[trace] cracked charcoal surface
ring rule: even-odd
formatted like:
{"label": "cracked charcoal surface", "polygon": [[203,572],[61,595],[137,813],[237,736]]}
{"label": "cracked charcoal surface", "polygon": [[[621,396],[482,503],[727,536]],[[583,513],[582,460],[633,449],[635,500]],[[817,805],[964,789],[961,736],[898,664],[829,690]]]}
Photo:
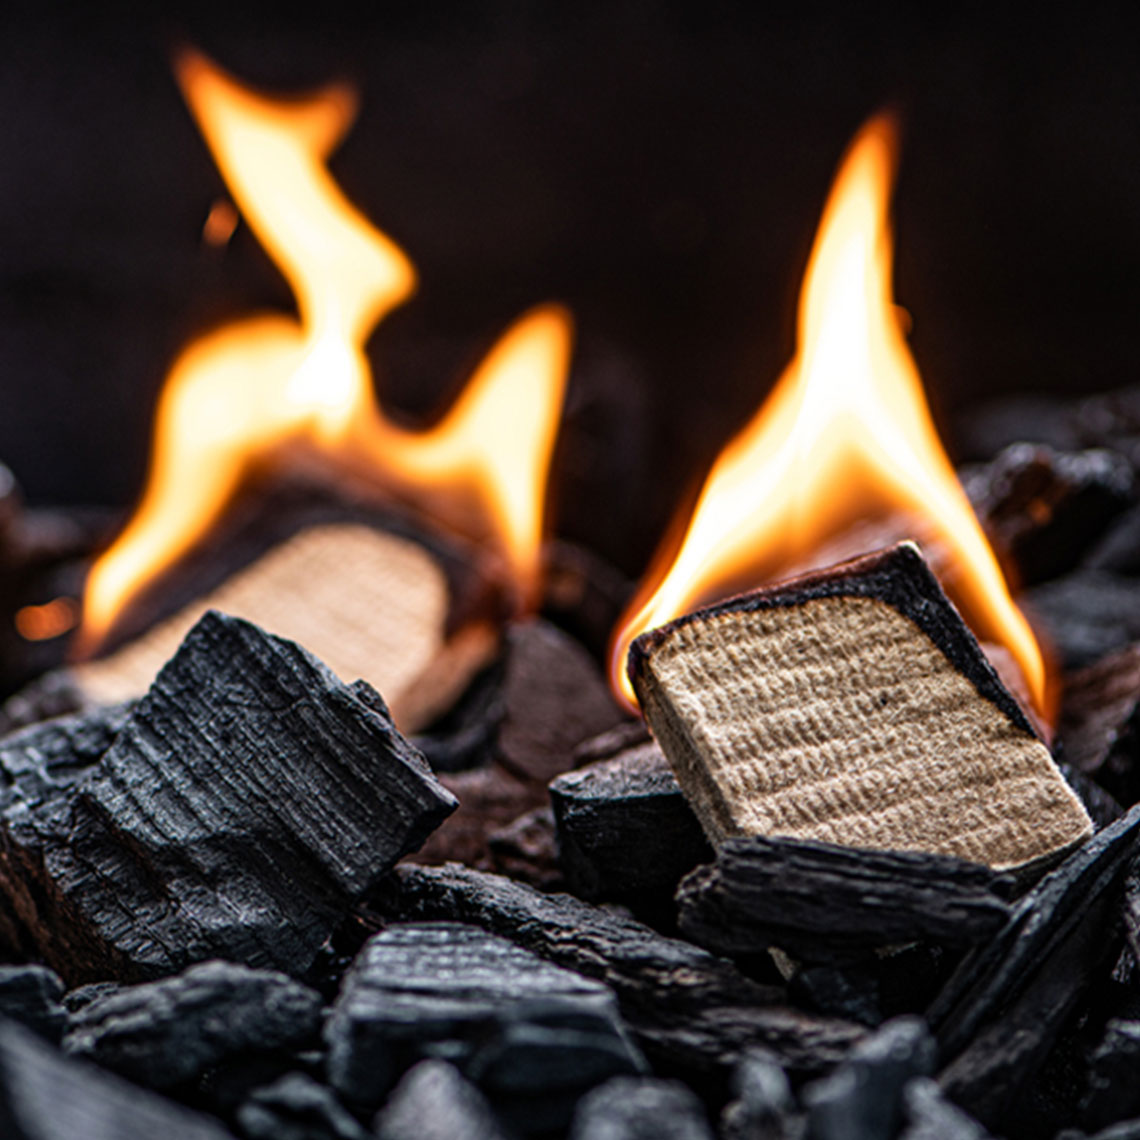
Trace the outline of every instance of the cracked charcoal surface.
{"label": "cracked charcoal surface", "polygon": [[122,989],[93,1001],[73,1016],[63,1045],[67,1053],[90,1059],[139,1083],[161,1089],[187,1082],[229,1056],[296,1046],[315,1036],[321,1024],[322,1001],[320,995],[283,974],[257,970],[216,960],[198,965],[177,976]]}
{"label": "cracked charcoal surface", "polygon": [[1008,880],[989,869],[950,857],[918,852],[888,852],[853,848],[826,843],[756,836],[728,840],[719,848],[715,864],[698,868],[682,882],[678,892],[681,931],[695,942],[721,953],[750,953],[775,945],[800,959],[825,961],[882,946],[928,939],[956,947],[985,940],[1005,924],[1011,911],[1001,896],[1008,890]]}
{"label": "cracked charcoal surface", "polygon": [[605,1083],[584,1097],[577,1108],[568,1140],[715,1140],[702,1104],[690,1089],[678,1081],[646,1077],[639,1078],[619,1077]]}
{"label": "cracked charcoal surface", "polygon": [[625,1017],[651,1061],[700,1073],[727,1073],[747,1048],[766,1045],[786,1069],[801,1075],[825,1072],[866,1031],[851,1022],[808,1014],[781,1004],[784,991],[749,980],[731,963],[681,940],[665,937],[640,923],[566,895],[546,895],[502,877],[450,864],[437,869],[402,865],[373,900],[381,912],[399,920],[457,920],[477,925],[513,941],[544,958],[607,983],[615,992]]}
{"label": "cracked charcoal surface", "polygon": [[15,966],[0,966],[0,1018],[7,1018],[33,1030],[46,1040],[54,1044],[59,1043],[68,1015],[61,1002],[64,992],[63,984],[58,975],[46,967],[30,964]]}
{"label": "cracked charcoal surface", "polygon": [[374,1121],[374,1133],[381,1140],[507,1140],[485,1096],[475,1086],[465,1079],[453,1065],[441,1060],[427,1060],[416,1065],[405,1074]]}
{"label": "cracked charcoal surface", "polygon": [[167,1140],[232,1140],[231,1134],[218,1121],[175,1104],[92,1065],[70,1059],[15,1023],[0,1021],[0,1135],[6,1140]]}
{"label": "cracked charcoal surface", "polygon": [[414,749],[394,728],[379,695],[361,682],[345,686],[305,650],[243,621],[211,613],[202,618],[138,705],[101,761],[61,796],[32,812],[0,814],[0,888],[26,942],[71,983],[111,978],[133,981],[171,973],[212,956],[301,975],[354,899],[376,883],[398,858],[417,848],[456,805]]}
{"label": "cracked charcoal surface", "polygon": [[645,1063],[622,1027],[613,995],[606,985],[545,961],[512,943],[472,926],[444,922],[397,925],[370,938],[346,976],[325,1028],[330,1082],[349,1103],[365,1111],[377,1108],[400,1074],[417,1061],[433,1056],[446,1059],[477,1084],[494,1103],[529,1128],[564,1126],[578,1094],[609,1076],[642,1070]]}

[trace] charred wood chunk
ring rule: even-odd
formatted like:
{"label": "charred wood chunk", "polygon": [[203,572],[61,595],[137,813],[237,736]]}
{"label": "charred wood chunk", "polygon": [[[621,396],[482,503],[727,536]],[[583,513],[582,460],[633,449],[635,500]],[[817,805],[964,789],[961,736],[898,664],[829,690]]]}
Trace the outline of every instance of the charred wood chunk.
{"label": "charred wood chunk", "polygon": [[293,1072],[254,1092],[236,1113],[237,1123],[245,1140],[368,1140],[370,1135],[339,1102],[332,1090],[304,1073]]}
{"label": "charred wood chunk", "polygon": [[72,672],[65,668],[56,668],[42,674],[6,699],[0,706],[0,741],[18,730],[50,719],[88,710],[92,705],[82,692]]}
{"label": "charred wood chunk", "polygon": [[932,1074],[936,1061],[936,1046],[925,1023],[918,1017],[905,1017],[886,1023],[872,1035],[855,1045],[848,1056],[834,1072],[804,1088],[803,1100],[808,1112],[808,1131],[813,1140],[875,1140],[896,1135],[903,1118],[903,1091],[909,1080]]}
{"label": "charred wood chunk", "polygon": [[903,1092],[904,1127],[898,1140],[989,1140],[989,1134],[982,1125],[945,1098],[937,1082],[925,1077],[919,1077],[909,1082]]}
{"label": "charred wood chunk", "polygon": [[733,1098],[721,1113],[720,1130],[723,1140],[794,1140],[803,1133],[803,1123],[796,1111],[796,1105],[787,1076],[768,1050],[758,1049],[747,1052],[741,1059],[732,1076],[731,1089]]}
{"label": "charred wood chunk", "polygon": [[1040,444],[1016,443],[1003,450],[990,464],[967,473],[962,483],[979,517],[1000,548],[1012,554],[1024,586],[1049,580],[1074,568],[1093,542],[1134,501],[1134,478],[1131,464],[1124,456],[1102,448],[1078,452],[1061,452]]}
{"label": "charred wood chunk", "polygon": [[582,742],[625,720],[627,715],[616,705],[605,678],[583,647],[549,623],[538,619],[514,624],[508,631],[503,688],[505,714],[497,742],[500,761],[518,776],[546,785],[551,779],[571,767],[574,750]]}
{"label": "charred wood chunk", "polygon": [[727,1074],[745,1049],[766,1045],[786,1069],[799,1075],[820,1073],[835,1063],[864,1031],[854,1023],[807,1014],[780,1004],[783,991],[748,980],[733,964],[685,942],[663,936],[639,922],[566,895],[547,895],[502,877],[450,865],[440,868],[401,866],[375,901],[382,913],[406,920],[453,919],[483,927],[567,968],[606,982],[617,996],[623,1015],[651,1060],[675,1070]]}
{"label": "charred wood chunk", "polygon": [[549,807],[540,807],[526,813],[488,835],[487,843],[490,860],[494,870],[542,890],[550,890],[563,885],[563,874],[559,866],[554,815]]}
{"label": "charred wood chunk", "polygon": [[419,1060],[438,1055],[451,1061],[518,1125],[532,1132],[564,1127],[580,1093],[612,1075],[640,1071],[646,1065],[621,1024],[613,994],[606,985],[550,963],[512,943],[475,927],[446,922],[395,926],[369,939],[347,974],[325,1030],[330,1082],[351,1105],[364,1110],[376,1109],[401,1073]]}
{"label": "charred wood chunk", "polygon": [[1076,670],[1092,664],[1103,657],[1140,639],[1140,581],[1097,570],[1078,570],[1066,576],[1028,590],[1018,599],[1024,608],[1038,621],[1065,669]]}
{"label": "charred wood chunk", "polygon": [[415,1065],[401,1080],[374,1122],[374,1133],[381,1140],[505,1140],[505,1136],[487,1100],[477,1088],[463,1077],[455,1067],[442,1060],[428,1060]]}
{"label": "charred wood chunk", "polygon": [[587,900],[623,901],[636,912],[654,904],[668,904],[682,876],[713,853],[664,755],[654,743],[646,743],[602,762],[561,775],[550,784],[550,796],[557,825],[560,862],[572,891]]}
{"label": "charred wood chunk", "polygon": [[690,1089],[679,1081],[645,1077],[615,1077],[583,1097],[575,1113],[568,1140],[715,1140],[703,1104]]}
{"label": "charred wood chunk", "polygon": [[1067,763],[1086,776],[1092,776],[1120,802],[1128,806],[1140,799],[1140,645],[1131,645],[1068,677],[1057,731],[1061,753]]}
{"label": "charred wood chunk", "polygon": [[1091,821],[1013,697],[1006,690],[912,543],[903,545],[711,606],[641,636],[632,647],[628,668],[643,711],[710,838],[717,844],[732,836],[770,834],[889,850],[928,851],[1004,868],[1053,859],[1092,833]]}
{"label": "charred wood chunk", "polygon": [[42,966],[30,964],[14,966],[0,966],[0,1018],[7,1018],[37,1032],[40,1036],[54,1044],[60,1041],[67,1019],[66,1011],[61,1003],[64,992],[63,982],[56,973]]}
{"label": "charred wood chunk", "polygon": [[123,989],[89,1003],[71,1019],[64,1043],[65,1052],[89,1059],[132,1080],[157,1089],[171,1088],[194,1078],[227,1056],[292,1047],[313,1037],[321,1025],[322,1000],[318,993],[282,974],[216,961],[199,964],[176,976]]}
{"label": "charred wood chunk", "polygon": [[217,1121],[189,1110],[85,1063],[72,1061],[27,1030],[10,1022],[0,1022],[0,1134],[7,1140],[177,1140],[232,1140],[231,1134]]}
{"label": "charred wood chunk", "polygon": [[1015,1116],[1020,1097],[1048,1055],[1070,1013],[1097,972],[1112,961],[1120,945],[1118,914],[1120,883],[1135,852],[1140,825],[1140,808],[1136,808],[1097,835],[1017,903],[1005,928],[986,945],[970,952],[927,1012],[947,1064],[939,1079],[948,1096],[992,1129]]}
{"label": "charred wood chunk", "polygon": [[238,619],[210,613],[200,621],[139,703],[102,760],[66,791],[33,811],[0,811],[0,887],[30,944],[71,983],[110,978],[133,981],[175,972],[212,956],[301,975],[351,904],[403,855],[419,846],[456,805],[416,751],[396,731],[378,694],[362,685],[346,686],[306,651]]}
{"label": "charred wood chunk", "polygon": [[1112,1019],[1106,1025],[1104,1037],[1092,1056],[1086,1094],[1081,1105],[1081,1123],[1086,1130],[1091,1132],[1120,1121],[1140,1117],[1140,1087],[1135,1078],[1140,1062],[1140,1021]]}
{"label": "charred wood chunk", "polygon": [[678,889],[681,930],[692,940],[718,953],[745,954],[775,945],[802,961],[834,961],[880,947],[926,939],[956,948],[983,941],[1006,924],[1011,910],[1002,897],[1009,894],[1010,880],[990,869],[948,856],[912,851],[876,851],[811,841],[755,836],[728,840],[718,851],[715,864],[692,871]]}

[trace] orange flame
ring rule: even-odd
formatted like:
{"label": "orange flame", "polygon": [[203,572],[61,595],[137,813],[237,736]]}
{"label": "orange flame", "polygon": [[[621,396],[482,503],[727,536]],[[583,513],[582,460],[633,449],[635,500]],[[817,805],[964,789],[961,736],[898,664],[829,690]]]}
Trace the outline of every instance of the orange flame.
{"label": "orange flame", "polygon": [[861,128],[839,168],[812,250],[799,303],[796,354],[763,407],[723,451],[706,479],[687,529],[670,565],[651,572],[618,628],[611,660],[611,682],[631,705],[634,697],[623,667],[632,639],[713,597],[785,572],[839,533],[875,512],[904,513],[924,540],[942,547],[950,560],[944,583],[982,640],[1000,643],[1012,654],[1040,711],[1046,707],[1046,674],[1042,654],[1025,619],[1014,605],[1000,570],[938,438],[891,294],[892,242],[887,211],[898,149],[894,120],[880,115]]}
{"label": "orange flame", "polygon": [[268,313],[233,322],[189,344],[172,367],[160,396],[148,483],[135,516],[89,574],[78,651],[90,652],[105,636],[122,610],[147,582],[187,552],[214,523],[251,472],[277,459],[286,445],[302,444],[405,493],[432,494],[440,501],[466,497],[495,531],[525,603],[537,591],[547,470],[561,408],[570,349],[570,316],[558,306],[544,306],[522,317],[493,348],[445,419],[430,432],[409,433],[387,420],[376,405],[364,345],[377,322],[414,292],[417,276],[405,255],[346,199],[324,165],[355,117],[355,96],[341,85],[299,100],[274,99],[249,91],[196,52],[186,51],[175,62],[182,91],[241,213],[285,276],[298,302],[299,319]]}

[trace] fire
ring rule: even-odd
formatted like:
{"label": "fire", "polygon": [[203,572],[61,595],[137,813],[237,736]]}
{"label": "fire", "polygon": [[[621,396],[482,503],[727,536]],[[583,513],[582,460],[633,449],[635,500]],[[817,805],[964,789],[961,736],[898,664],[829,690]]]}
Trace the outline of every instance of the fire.
{"label": "fire", "polygon": [[[345,86],[334,86],[303,100],[274,99],[246,89],[197,52],[185,51],[175,63],[179,85],[242,215],[284,275],[296,298],[299,318],[267,313],[235,321],[192,342],[175,361],[159,398],[148,481],[136,514],[89,573],[78,649],[89,653],[105,637],[119,614],[149,580],[179,559],[207,532],[248,477],[299,445],[402,494],[428,501],[453,524],[463,503],[463,524],[480,538],[493,529],[525,604],[537,593],[547,472],[563,398],[571,338],[569,314],[555,305],[538,308],[518,320],[491,351],[448,414],[430,432],[408,432],[385,418],[375,401],[364,344],[378,322],[414,292],[417,274],[405,255],[346,199],[325,165],[355,117],[355,95]],[[230,219],[214,207],[207,240],[221,240]]]}
{"label": "fire", "polygon": [[922,541],[940,549],[939,576],[981,640],[1002,645],[1015,659],[1038,710],[1046,710],[1046,671],[1040,648],[1016,605],[938,437],[891,293],[892,242],[888,213],[898,143],[893,119],[880,115],[863,126],[842,162],[821,219],[799,301],[796,354],[765,404],[723,451],[705,481],[686,531],[669,565],[655,565],[620,624],[611,659],[612,683],[632,705],[633,694],[623,667],[632,639],[711,598],[787,572],[844,530],[873,515],[904,515]]}

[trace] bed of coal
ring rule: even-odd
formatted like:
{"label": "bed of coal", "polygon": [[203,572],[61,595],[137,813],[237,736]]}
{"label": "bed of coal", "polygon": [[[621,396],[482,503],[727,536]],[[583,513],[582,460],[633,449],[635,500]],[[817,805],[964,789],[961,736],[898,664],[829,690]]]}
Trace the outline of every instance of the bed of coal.
{"label": "bed of coal", "polygon": [[[507,627],[500,654],[445,716],[409,738],[396,729],[383,695],[363,680],[339,679],[304,647],[217,612],[203,616],[141,698],[112,706],[92,703],[54,671],[22,645],[4,643],[8,696],[0,720],[0,1134],[10,1140],[363,1140],[712,1140],[972,1140],[986,1136],[1140,1138],[1140,482],[1140,388],[1082,400],[979,408],[968,423],[972,462],[960,475],[980,519],[1025,589],[1021,600],[1048,636],[1064,673],[1064,698],[1048,754],[1008,695],[995,699],[977,661],[948,643],[945,694],[969,689],[983,757],[952,791],[962,805],[996,803],[1011,828],[956,853],[954,812],[901,762],[887,789],[932,821],[930,849],[893,843],[890,819],[857,786],[834,788],[826,839],[781,823],[789,806],[760,777],[726,786],[713,745],[678,756],[647,705],[656,738],[609,696],[598,637],[623,601],[616,573],[578,565],[579,599]],[[74,575],[101,531],[83,516],[23,509],[13,486],[0,483],[0,602],[5,630],[28,581]],[[648,656],[654,705],[673,700],[674,674]],[[934,760],[939,740],[915,739],[905,751]],[[850,607],[822,607],[826,621],[845,619]],[[775,825],[743,826],[763,808]],[[703,785],[684,775],[701,761]]]}

